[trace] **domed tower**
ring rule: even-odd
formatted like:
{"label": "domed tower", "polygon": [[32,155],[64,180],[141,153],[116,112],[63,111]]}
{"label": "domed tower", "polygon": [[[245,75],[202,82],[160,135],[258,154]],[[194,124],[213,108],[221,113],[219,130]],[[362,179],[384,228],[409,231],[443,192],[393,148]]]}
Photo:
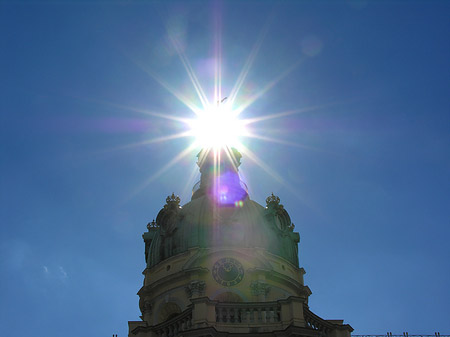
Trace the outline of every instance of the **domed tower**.
{"label": "domed tower", "polygon": [[202,179],[194,187],[191,201],[181,207],[179,198],[173,194],[166,199],[166,203],[144,234],[146,267],[143,273],[145,277],[143,286],[138,292],[142,321],[129,321],[129,337],[172,336],[227,336],[231,334],[254,336],[319,336],[348,337],[353,329],[341,320],[325,320],[312,313],[308,308],[308,298],[312,291],[303,282],[304,269],[299,267],[298,254],[299,234],[293,231],[294,227],[288,213],[273,194],[266,199],[266,208],[250,199],[245,184],[240,181],[238,171],[241,155],[236,149],[226,150],[202,150],[197,157]]}

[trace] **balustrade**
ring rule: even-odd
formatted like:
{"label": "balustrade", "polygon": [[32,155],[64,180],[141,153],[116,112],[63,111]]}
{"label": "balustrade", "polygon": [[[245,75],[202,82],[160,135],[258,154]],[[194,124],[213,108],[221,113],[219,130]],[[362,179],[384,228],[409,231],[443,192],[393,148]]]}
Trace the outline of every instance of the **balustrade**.
{"label": "balustrade", "polygon": [[216,312],[216,322],[220,323],[239,324],[267,324],[280,322],[280,305],[275,302],[267,302],[265,303],[218,303],[215,308]]}
{"label": "balustrade", "polygon": [[192,308],[189,309],[177,316],[165,322],[161,323],[157,325],[152,329],[158,337],[173,337],[178,336],[178,333],[184,331],[189,330],[192,326]]}

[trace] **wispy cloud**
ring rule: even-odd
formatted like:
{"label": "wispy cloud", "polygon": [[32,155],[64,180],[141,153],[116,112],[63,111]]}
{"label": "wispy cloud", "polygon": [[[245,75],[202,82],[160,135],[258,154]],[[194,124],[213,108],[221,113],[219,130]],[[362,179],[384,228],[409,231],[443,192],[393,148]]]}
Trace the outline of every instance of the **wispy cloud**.
{"label": "wispy cloud", "polygon": [[68,278],[68,276],[66,272],[62,266],[59,266],[59,270],[62,277],[63,278]]}
{"label": "wispy cloud", "polygon": [[43,268],[45,273],[48,274],[49,272],[49,271],[48,267],[44,265]]}

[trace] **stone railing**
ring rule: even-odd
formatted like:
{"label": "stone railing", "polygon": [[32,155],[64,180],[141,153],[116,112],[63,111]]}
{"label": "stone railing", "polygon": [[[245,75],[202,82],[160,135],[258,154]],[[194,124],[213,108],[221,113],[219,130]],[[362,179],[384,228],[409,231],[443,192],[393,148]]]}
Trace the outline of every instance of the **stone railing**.
{"label": "stone railing", "polygon": [[189,330],[192,326],[192,306],[182,313],[171,319],[155,326],[151,330],[159,337],[167,337],[178,336],[178,333],[184,331]]}
{"label": "stone railing", "polygon": [[[147,336],[146,333],[151,332],[148,336],[157,337],[174,337],[180,335],[185,331],[214,327],[219,332],[240,333],[282,331],[290,327],[304,327],[316,330],[314,335],[319,336],[348,337],[353,329],[341,320],[324,320],[310,311],[302,298],[293,296],[282,300],[267,302],[219,302],[204,296],[191,298],[191,303],[185,311],[166,321],[154,326],[150,326],[145,322],[130,322],[130,335]],[[450,336],[435,336],[430,337],[450,337]],[[398,336],[402,337],[417,337],[415,336]],[[376,337],[374,336],[358,336],[362,337]]]}
{"label": "stone railing", "polygon": [[334,324],[325,320],[324,320],[310,311],[308,307],[305,305],[303,309],[304,317],[307,326],[313,329],[321,331],[325,333],[334,329],[335,328]]}
{"label": "stone railing", "polygon": [[252,303],[217,303],[215,307],[216,318],[216,322],[220,323],[237,324],[268,324],[280,322],[280,315],[281,307],[278,302],[267,302],[259,303],[256,302]]}

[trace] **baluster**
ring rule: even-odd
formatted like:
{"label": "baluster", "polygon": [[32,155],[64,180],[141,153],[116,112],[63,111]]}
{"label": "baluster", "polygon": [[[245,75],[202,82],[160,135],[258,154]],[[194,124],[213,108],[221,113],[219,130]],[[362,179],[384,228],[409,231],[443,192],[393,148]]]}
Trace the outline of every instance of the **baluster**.
{"label": "baluster", "polygon": [[273,309],[272,307],[268,307],[267,310],[266,322],[269,323],[273,323],[273,313],[272,309]]}
{"label": "baluster", "polygon": [[262,309],[260,306],[257,310],[258,315],[257,318],[257,322],[260,323],[261,323],[263,318],[262,317]]}
{"label": "baluster", "polygon": [[222,322],[222,308],[220,307],[216,307],[217,317],[217,322],[220,322],[218,323]]}
{"label": "baluster", "polygon": [[226,310],[226,322],[230,322],[231,317],[230,316],[230,311],[231,311],[229,307],[228,307],[224,310]]}
{"label": "baluster", "polygon": [[247,308],[243,308],[241,311],[241,322],[244,323],[248,323],[248,316],[247,314],[248,310]]}
{"label": "baluster", "polygon": [[222,323],[226,321],[226,315],[225,308],[223,307],[221,308],[220,309],[220,322],[222,322]]}

